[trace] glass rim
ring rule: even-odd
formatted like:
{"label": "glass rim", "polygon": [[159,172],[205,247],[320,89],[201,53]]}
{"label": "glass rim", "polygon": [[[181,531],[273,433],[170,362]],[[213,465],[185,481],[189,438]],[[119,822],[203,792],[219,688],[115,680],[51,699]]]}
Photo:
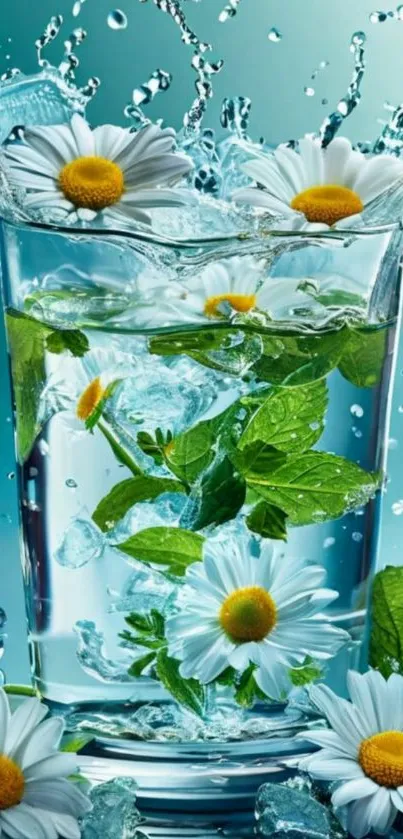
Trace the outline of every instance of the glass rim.
{"label": "glass rim", "polygon": [[45,222],[27,219],[12,219],[1,215],[0,223],[18,228],[41,231],[45,233],[65,234],[73,238],[93,237],[103,239],[116,238],[146,244],[154,244],[162,247],[171,248],[195,249],[197,247],[251,242],[255,244],[284,239],[292,239],[314,245],[317,242],[346,242],[357,239],[383,235],[403,230],[403,220],[359,228],[332,228],[322,231],[299,230],[272,228],[264,228],[258,231],[241,230],[209,237],[181,238],[168,237],[153,231],[135,229],[131,230],[122,228],[78,227],[60,224],[52,224]]}

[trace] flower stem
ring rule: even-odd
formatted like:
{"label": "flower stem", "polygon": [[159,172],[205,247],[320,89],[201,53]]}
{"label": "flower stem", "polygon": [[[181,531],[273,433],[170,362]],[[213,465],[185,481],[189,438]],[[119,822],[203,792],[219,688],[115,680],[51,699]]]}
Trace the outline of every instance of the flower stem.
{"label": "flower stem", "polygon": [[121,445],[107,423],[105,422],[103,418],[100,418],[97,424],[99,429],[102,433],[110,445],[118,461],[127,467],[134,475],[138,475],[140,476],[144,474],[143,472],[136,462],[126,450]]}

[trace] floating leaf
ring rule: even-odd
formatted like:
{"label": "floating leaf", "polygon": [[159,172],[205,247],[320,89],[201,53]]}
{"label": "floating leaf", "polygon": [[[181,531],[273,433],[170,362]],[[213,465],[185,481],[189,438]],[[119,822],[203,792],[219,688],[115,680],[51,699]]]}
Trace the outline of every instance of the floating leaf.
{"label": "floating leaf", "polygon": [[176,660],[168,656],[166,649],[161,649],[157,655],[156,666],[156,672],[160,681],[178,703],[199,716],[203,716],[205,708],[206,694],[205,689],[196,679],[184,679],[179,673],[180,663]]}
{"label": "floating leaf", "polygon": [[46,347],[48,351],[54,354],[60,354],[68,350],[74,357],[82,357],[88,352],[90,348],[88,339],[85,334],[78,330],[54,330],[48,336],[46,342]]}
{"label": "floating leaf", "polygon": [[249,514],[246,520],[246,524],[251,531],[265,538],[287,541],[287,533],[286,526],[287,516],[285,512],[274,505],[261,500],[253,509]]}
{"label": "floating leaf", "polygon": [[189,565],[202,559],[203,537],[193,532],[177,528],[161,527],[154,527],[140,531],[124,542],[114,546],[129,556],[139,561],[165,566],[166,570],[177,576],[183,576]]}
{"label": "floating leaf", "polygon": [[304,387],[272,389],[253,415],[240,440],[239,447],[242,449],[258,440],[262,441],[282,451],[291,452],[303,452],[312,447],[319,439],[323,432],[325,411],[327,407],[327,389],[324,381],[320,380]]}
{"label": "floating leaf", "polygon": [[253,706],[256,700],[267,701],[268,697],[264,693],[257,685],[254,674],[256,669],[255,665],[251,664],[244,672],[239,679],[234,696],[236,703],[243,707],[248,708]]}
{"label": "floating leaf", "polygon": [[247,484],[266,500],[283,510],[289,517],[290,523],[298,525],[317,523],[340,517],[345,513],[363,505],[373,496],[380,485],[381,477],[379,473],[368,473],[355,464],[341,457],[323,452],[311,451],[306,453],[288,456],[285,462],[271,472],[261,473],[256,469],[246,475]]}
{"label": "floating leaf", "polygon": [[138,502],[150,501],[167,492],[185,492],[182,484],[174,480],[149,476],[138,476],[125,480],[114,486],[112,490],[101,500],[93,514],[92,518],[99,528],[104,532],[111,530],[120,519]]}
{"label": "floating leaf", "polygon": [[312,658],[308,656],[301,667],[291,669],[289,673],[292,683],[296,687],[302,687],[317,681],[323,676],[323,672],[319,665],[314,662]]}
{"label": "floating leaf", "polygon": [[202,529],[212,524],[219,525],[234,518],[244,504],[246,491],[246,485],[242,476],[234,470],[234,466],[227,456],[213,463],[201,479],[200,484],[196,486],[194,495],[198,502],[198,509],[196,517],[191,526],[196,530]]}
{"label": "floating leaf", "polygon": [[387,340],[387,330],[384,328],[370,331],[352,331],[348,345],[343,354],[339,365],[339,369],[345,379],[358,387],[373,387],[377,384],[381,377],[385,356]]}
{"label": "floating leaf", "polygon": [[214,458],[215,430],[215,423],[211,421],[204,421],[181,434],[170,443],[165,450],[165,462],[173,473],[188,484],[192,484],[206,468],[210,465]]}
{"label": "floating leaf", "polygon": [[263,380],[275,385],[297,386],[306,384],[325,377],[332,370],[336,368],[349,338],[349,332],[346,328],[321,335],[278,336],[275,344],[272,337],[263,337],[263,355],[254,368],[258,377]]}
{"label": "floating leaf", "polygon": [[45,365],[45,342],[49,329],[33,319],[27,318],[22,315],[8,313],[6,317],[7,333],[11,359],[13,386],[16,410],[16,431],[18,460],[21,464],[26,460],[41,429],[38,417],[40,401],[46,378]]}
{"label": "floating leaf", "polygon": [[378,669],[386,679],[394,672],[403,674],[403,567],[388,566],[376,575],[373,584],[372,592],[371,615],[372,620],[369,657],[371,667]]}
{"label": "floating leaf", "polygon": [[261,336],[253,332],[249,333],[241,329],[237,330],[227,328],[217,329],[208,327],[202,330],[193,331],[185,331],[152,337],[149,342],[150,353],[166,356],[186,354],[204,366],[217,370],[235,375],[242,376],[262,355],[262,341]]}
{"label": "floating leaf", "polygon": [[75,733],[71,734],[64,734],[60,748],[60,752],[71,753],[78,753],[84,749],[88,744],[94,740],[94,735],[87,735],[83,733]]}

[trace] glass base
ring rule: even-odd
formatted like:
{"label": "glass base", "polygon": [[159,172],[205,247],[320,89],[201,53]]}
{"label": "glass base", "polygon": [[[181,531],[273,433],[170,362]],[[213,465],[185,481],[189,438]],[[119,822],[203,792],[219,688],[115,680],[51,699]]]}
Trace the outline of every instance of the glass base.
{"label": "glass base", "polygon": [[[312,749],[304,740],[296,738],[296,734],[305,730],[310,722],[300,708],[260,706],[249,712],[224,703],[217,707],[205,722],[169,703],[116,708],[111,711],[111,706],[70,709],[65,715],[68,731],[93,734],[94,738],[79,756],[80,770],[91,782],[102,783],[118,776],[134,777],[138,785],[138,806],[141,811],[182,813],[210,813],[253,812],[256,791],[265,782],[284,781],[291,773],[285,762],[305,754]],[[139,719],[153,721],[154,727],[140,733]],[[55,713],[60,714],[60,706],[51,706]]]}

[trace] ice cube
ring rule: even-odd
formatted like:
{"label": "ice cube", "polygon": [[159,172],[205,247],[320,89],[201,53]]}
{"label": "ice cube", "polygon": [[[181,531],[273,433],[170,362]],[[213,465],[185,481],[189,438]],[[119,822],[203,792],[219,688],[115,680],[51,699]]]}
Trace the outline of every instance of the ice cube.
{"label": "ice cube", "polygon": [[133,778],[120,777],[94,787],[90,793],[90,799],[93,805],[92,811],[83,819],[81,835],[82,839],[134,839],[137,827],[143,820],[136,806],[136,791],[137,785]]}
{"label": "ice cube", "polygon": [[77,658],[82,668],[90,675],[100,681],[107,682],[129,682],[128,670],[133,660],[133,655],[128,655],[118,661],[110,659],[106,655],[104,636],[102,632],[98,631],[94,622],[86,620],[81,620],[76,622],[74,630],[78,636]]}
{"label": "ice cube", "polygon": [[47,125],[64,123],[69,121],[74,112],[84,112],[84,98],[78,89],[70,87],[55,69],[50,68],[38,74],[31,76],[26,76],[21,73],[12,78],[0,83],[0,142],[4,142],[14,127],[28,125]]}
{"label": "ice cube", "polygon": [[72,520],[69,526],[63,535],[61,542],[54,555],[55,560],[62,566],[71,569],[77,569],[82,567],[92,561],[100,558],[104,549],[104,539],[102,533],[91,522],[79,517]]}
{"label": "ice cube", "polygon": [[173,527],[178,526],[180,520],[188,503],[188,497],[183,493],[176,493],[164,492],[155,501],[147,502],[140,502],[135,504],[113,530],[108,533],[108,541],[113,545],[124,541],[136,533],[148,528],[166,526]]}
{"label": "ice cube", "polygon": [[258,792],[256,803],[257,831],[259,836],[274,839],[331,839],[331,826],[328,810],[306,792],[286,785],[269,783],[262,786]]}

